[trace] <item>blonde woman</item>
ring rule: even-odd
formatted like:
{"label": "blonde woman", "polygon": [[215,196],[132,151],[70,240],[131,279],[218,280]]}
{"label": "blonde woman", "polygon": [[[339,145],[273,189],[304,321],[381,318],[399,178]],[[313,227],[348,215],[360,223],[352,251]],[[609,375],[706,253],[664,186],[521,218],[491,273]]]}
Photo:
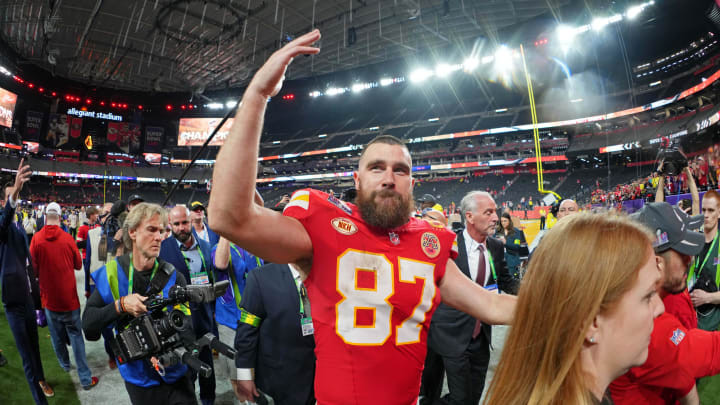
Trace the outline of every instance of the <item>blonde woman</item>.
{"label": "blonde woman", "polygon": [[514,325],[509,334],[497,371],[489,389],[486,405],[596,404],[611,403],[605,391],[612,380],[646,360],[654,319],[665,310],[654,285],[661,278],[651,244],[652,235],[644,228],[627,217],[614,214],[599,214],[581,213],[561,221],[548,232],[534,254],[519,292]]}

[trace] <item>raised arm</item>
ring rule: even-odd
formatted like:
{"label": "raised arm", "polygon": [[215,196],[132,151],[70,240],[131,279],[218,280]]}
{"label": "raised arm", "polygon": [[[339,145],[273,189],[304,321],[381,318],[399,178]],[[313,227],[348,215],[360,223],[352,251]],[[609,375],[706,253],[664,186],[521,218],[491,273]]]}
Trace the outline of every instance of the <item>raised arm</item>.
{"label": "raised arm", "polygon": [[229,242],[225,237],[220,237],[215,253],[214,258],[214,264],[216,269],[222,271],[226,271],[228,268],[230,256],[230,247]]}
{"label": "raised arm", "polygon": [[487,324],[512,324],[517,298],[511,295],[494,293],[486,290],[463,275],[453,260],[448,260],[445,274],[439,286],[443,303],[462,311]]}
{"label": "raised arm", "polygon": [[211,228],[219,234],[259,257],[277,263],[285,263],[310,258],[312,254],[312,246],[309,236],[299,221],[253,203],[254,198],[260,137],[268,98],[277,94],[280,90],[286,69],[294,57],[318,53],[320,49],[310,46],[320,39],[320,32],[315,30],[296,39],[274,53],[255,75],[245,92],[229,134],[218,155],[213,174],[213,188],[208,209]]}
{"label": "raised arm", "polygon": [[700,208],[700,202],[699,193],[692,172],[688,166],[684,169],[687,179],[692,199],[691,211],[691,215],[698,215],[701,213]]}

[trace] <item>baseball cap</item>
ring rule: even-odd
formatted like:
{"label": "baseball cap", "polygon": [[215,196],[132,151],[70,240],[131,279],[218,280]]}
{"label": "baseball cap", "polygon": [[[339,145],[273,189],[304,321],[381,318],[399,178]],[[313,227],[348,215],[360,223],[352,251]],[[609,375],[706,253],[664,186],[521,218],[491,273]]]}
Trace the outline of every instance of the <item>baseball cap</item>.
{"label": "baseball cap", "polygon": [[424,194],[424,195],[416,200],[419,202],[430,202],[434,203],[435,201],[435,197],[430,194]]}
{"label": "baseball cap", "polygon": [[680,209],[664,202],[646,204],[641,210],[631,216],[632,218],[648,227],[654,233],[653,248],[657,254],[670,249],[682,254],[693,256],[698,255],[703,249],[705,242],[704,234],[695,231],[703,222],[703,215],[689,216]]}
{"label": "baseball cap", "polygon": [[199,201],[195,201],[191,203],[191,208],[189,208],[193,211],[199,210],[200,209],[205,210],[205,206]]}
{"label": "baseball cap", "polygon": [[130,204],[135,201],[142,202],[146,201],[145,200],[143,197],[138,194],[134,194],[133,196],[132,194],[128,200],[128,204]]}
{"label": "baseball cap", "polygon": [[45,213],[48,214],[61,215],[62,210],[58,203],[54,202],[50,202],[52,203],[49,203],[45,210]]}

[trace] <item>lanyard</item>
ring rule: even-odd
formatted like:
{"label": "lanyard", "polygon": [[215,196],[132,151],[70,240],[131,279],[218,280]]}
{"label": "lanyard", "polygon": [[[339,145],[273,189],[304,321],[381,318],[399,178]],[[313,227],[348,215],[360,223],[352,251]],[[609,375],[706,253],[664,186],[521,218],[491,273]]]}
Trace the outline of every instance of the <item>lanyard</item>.
{"label": "lanyard", "polygon": [[[493,258],[489,250],[489,249],[486,248],[485,251],[488,255],[488,259],[491,269],[491,271],[493,278],[497,284],[497,279],[496,272],[494,267]],[[480,259],[484,260],[484,257]]]}
{"label": "lanyard", "polygon": [[[128,294],[133,294],[133,279],[134,269],[132,259],[132,254],[130,254],[129,280],[128,283]],[[145,292],[146,294],[150,290],[151,282],[154,277],[159,266],[159,262],[156,260],[151,274],[150,281],[148,282],[148,286]]]}
{"label": "lanyard", "polygon": [[[207,271],[207,268],[205,260],[199,245],[197,245],[196,248],[201,259],[202,264],[203,266],[203,270]],[[189,273],[193,273],[192,272],[188,263],[190,259],[184,252],[181,247],[181,254],[184,256],[186,264]]]}
{"label": "lanyard", "polygon": [[703,261],[699,268],[697,265],[698,263],[698,259],[696,256],[694,263],[694,267],[699,270],[697,270],[697,275],[695,276],[699,278],[699,277],[708,259],[713,253],[713,252],[718,240],[718,236],[720,235],[720,231],[718,231],[710,247],[707,252]]}
{"label": "lanyard", "polygon": [[[231,284],[233,294],[236,304],[237,308],[240,308],[241,295],[237,284],[237,280],[235,278],[234,271],[234,267],[232,263],[232,256],[230,253],[229,258],[229,268],[227,269],[229,276],[231,280]],[[239,250],[231,243],[230,248],[235,251],[238,256],[239,256],[242,260],[243,256]]]}
{"label": "lanyard", "polygon": [[300,314],[301,318],[310,317],[310,307],[308,302],[307,309],[307,315],[305,312],[305,305],[304,303],[308,301],[307,295],[306,289],[303,283],[293,277],[295,283],[299,294],[300,299],[299,304],[300,302]]}

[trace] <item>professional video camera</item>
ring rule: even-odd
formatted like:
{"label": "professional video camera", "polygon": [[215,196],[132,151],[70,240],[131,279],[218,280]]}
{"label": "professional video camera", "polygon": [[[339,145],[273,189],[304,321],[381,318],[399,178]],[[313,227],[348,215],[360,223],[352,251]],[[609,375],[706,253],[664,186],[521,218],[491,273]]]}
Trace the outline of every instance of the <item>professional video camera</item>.
{"label": "professional video camera", "polygon": [[118,230],[122,227],[125,218],[121,218],[126,211],[127,206],[124,201],[118,200],[113,205],[110,211],[106,216],[103,223],[103,229],[98,248],[98,256],[100,261],[105,261],[109,250],[112,255],[115,255],[117,248],[114,244],[110,246],[110,240],[113,239]]}
{"label": "professional video camera", "polygon": [[660,175],[667,176],[675,176],[681,173],[684,168],[688,166],[688,159],[682,151],[665,136],[661,141],[661,147],[656,158],[656,162],[658,165],[658,171]]}
{"label": "professional video camera", "polygon": [[236,351],[223,343],[211,333],[207,333],[195,342],[184,341],[179,334],[190,329],[191,321],[182,311],[175,309],[169,312],[163,311],[163,308],[190,301],[196,303],[211,302],[224,294],[229,285],[229,280],[224,280],[211,285],[190,285],[186,287],[172,286],[166,298],[158,296],[149,298],[144,302],[148,312],[132,320],[110,343],[113,351],[120,364],[153,356],[157,358],[161,367],[157,370],[182,363],[187,365],[204,377],[209,377],[212,372],[210,366],[199,360],[198,356],[202,347],[208,346],[233,359]]}

